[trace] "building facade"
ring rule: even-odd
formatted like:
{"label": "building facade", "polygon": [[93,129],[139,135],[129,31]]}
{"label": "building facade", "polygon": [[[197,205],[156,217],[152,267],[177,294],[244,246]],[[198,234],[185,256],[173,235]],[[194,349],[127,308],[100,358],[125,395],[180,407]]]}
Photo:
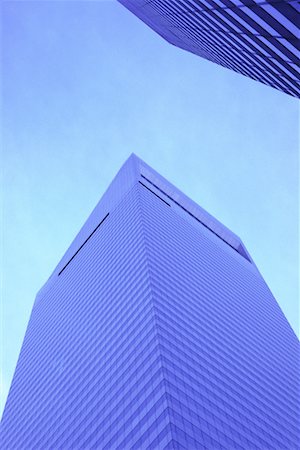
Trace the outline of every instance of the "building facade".
{"label": "building facade", "polygon": [[296,97],[300,95],[299,60],[299,1],[291,0],[146,0],[117,0],[170,43],[220,65],[233,70]]}
{"label": "building facade", "polygon": [[232,449],[291,450],[299,448],[299,342],[281,310],[240,239],[137,157],[132,154],[123,166],[36,298],[4,412],[1,427],[1,448],[17,450],[78,449]]}

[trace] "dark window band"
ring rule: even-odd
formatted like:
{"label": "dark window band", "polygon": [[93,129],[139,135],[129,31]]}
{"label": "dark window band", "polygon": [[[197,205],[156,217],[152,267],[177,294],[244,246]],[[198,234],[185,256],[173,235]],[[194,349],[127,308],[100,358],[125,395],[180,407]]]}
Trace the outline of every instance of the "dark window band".
{"label": "dark window band", "polygon": [[[211,232],[228,245],[234,250],[250,262],[251,262],[248,257],[244,249],[243,248],[242,244],[240,244],[238,249],[232,245],[224,239],[217,233],[208,226],[179,203],[176,201],[157,186],[147,178],[143,175],[141,173],[141,177],[143,178],[162,193],[168,198],[171,200],[182,209],[192,217],[198,222],[200,223]],[[144,183],[139,182],[142,184]],[[143,185],[146,187],[148,186]],[[158,194],[153,193],[156,195]]]}
{"label": "dark window band", "polygon": [[140,180],[139,183],[152,193],[158,198],[162,201],[169,206],[171,205],[168,203],[154,192],[148,187],[143,183]]}
{"label": "dark window band", "polygon": [[96,227],[88,237],[78,249],[67,263],[61,270],[58,274],[58,276],[61,274],[74,258],[79,252],[86,243],[92,236],[97,230],[109,215],[109,213],[107,213],[107,214]]}

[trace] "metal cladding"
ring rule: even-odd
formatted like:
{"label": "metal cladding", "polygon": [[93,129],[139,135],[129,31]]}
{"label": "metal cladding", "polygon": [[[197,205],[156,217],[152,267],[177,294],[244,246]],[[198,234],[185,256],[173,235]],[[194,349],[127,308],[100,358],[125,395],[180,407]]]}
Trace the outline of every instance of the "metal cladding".
{"label": "metal cladding", "polygon": [[298,377],[299,343],[282,312],[240,239],[133,154],[121,169],[45,285],[37,295],[3,416],[1,431],[1,448],[17,450],[78,449],[272,449],[291,450],[299,448],[299,381]]}
{"label": "metal cladding", "polygon": [[233,70],[296,97],[300,97],[299,62],[299,1],[293,0],[146,0],[117,0],[170,43],[220,65]]}

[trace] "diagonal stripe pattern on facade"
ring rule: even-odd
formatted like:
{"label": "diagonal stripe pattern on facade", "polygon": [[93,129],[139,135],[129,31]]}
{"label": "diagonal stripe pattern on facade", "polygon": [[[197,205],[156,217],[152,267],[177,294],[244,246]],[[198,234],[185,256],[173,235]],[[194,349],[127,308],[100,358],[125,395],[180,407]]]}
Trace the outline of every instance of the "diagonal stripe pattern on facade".
{"label": "diagonal stripe pattern on facade", "polygon": [[133,154],[122,168],[36,298],[4,412],[1,427],[1,448],[9,450],[85,449],[241,449],[299,450],[299,342],[240,239]]}

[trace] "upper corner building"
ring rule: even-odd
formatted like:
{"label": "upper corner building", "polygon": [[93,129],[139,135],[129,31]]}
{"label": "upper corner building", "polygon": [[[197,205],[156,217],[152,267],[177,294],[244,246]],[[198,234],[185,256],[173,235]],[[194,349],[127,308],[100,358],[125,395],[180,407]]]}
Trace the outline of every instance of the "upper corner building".
{"label": "upper corner building", "polygon": [[117,0],[169,42],[174,45],[230,69],[296,97],[300,97],[299,58],[300,43],[299,39],[300,7],[299,0],[127,0]]}
{"label": "upper corner building", "polygon": [[1,431],[1,448],[15,450],[126,449],[228,449],[299,450],[299,342],[240,239],[133,154],[121,169],[45,285],[37,295],[3,416]]}

